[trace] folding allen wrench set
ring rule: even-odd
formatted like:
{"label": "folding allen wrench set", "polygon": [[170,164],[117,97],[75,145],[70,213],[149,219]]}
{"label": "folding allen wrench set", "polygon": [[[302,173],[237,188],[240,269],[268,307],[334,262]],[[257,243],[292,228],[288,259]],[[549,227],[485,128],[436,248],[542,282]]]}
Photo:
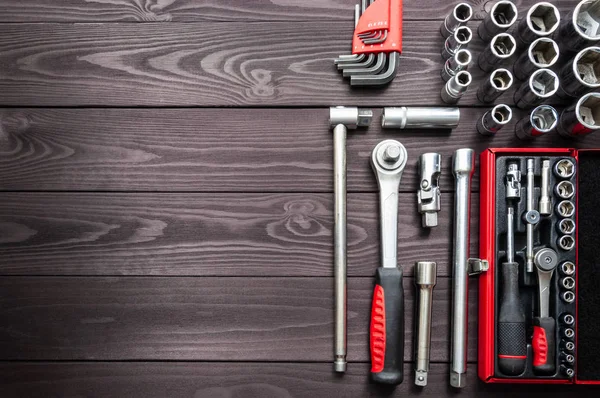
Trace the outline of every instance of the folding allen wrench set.
{"label": "folding allen wrench set", "polygon": [[[480,155],[480,258],[469,257],[470,191],[475,165],[474,150],[467,148],[456,149],[451,163],[455,184],[452,278],[452,298],[449,384],[456,388],[465,387],[467,366],[467,319],[469,275],[480,274],[478,375],[486,383],[600,384],[600,323],[600,269],[596,264],[600,255],[597,195],[600,190],[600,150],[580,150],[568,148],[490,148]],[[557,134],[574,141],[600,129],[600,80],[600,0],[582,0],[563,20],[557,7],[547,1],[534,4],[519,22],[517,7],[512,1],[502,0],[493,3],[488,14],[476,30],[485,47],[476,60],[479,68],[488,74],[476,92],[479,102],[493,105],[472,128],[484,136],[496,136],[512,120],[511,106],[496,102],[511,89],[515,78],[522,81],[513,98],[516,107],[529,114],[517,123],[514,133],[526,145],[542,135]],[[404,334],[404,294],[397,254],[399,190],[402,173],[408,161],[407,149],[397,140],[384,140],[373,148],[370,161],[379,189],[381,265],[376,271],[370,323],[371,379],[378,383],[396,385],[403,381]],[[353,86],[376,86],[389,84],[397,73],[402,47],[402,0],[363,0],[355,9],[355,29],[352,41],[352,54],[341,55],[333,62]],[[346,371],[346,134],[349,129],[368,126],[374,117],[371,110],[348,107],[331,107],[329,120],[334,133],[335,209],[335,371]],[[450,106],[458,103],[474,80],[468,69],[473,57],[468,47],[474,35],[467,25],[474,13],[469,3],[459,3],[442,23],[443,57],[441,100]],[[436,282],[436,262],[422,261],[414,265],[417,294],[415,317],[415,385],[428,385],[432,292]],[[452,107],[385,107],[381,127],[396,129],[453,129],[459,125],[460,108]],[[439,153],[424,153],[418,159],[419,178],[418,207],[424,229],[437,226],[442,197],[439,187],[442,159]],[[561,100],[565,105],[561,113],[553,106]]]}

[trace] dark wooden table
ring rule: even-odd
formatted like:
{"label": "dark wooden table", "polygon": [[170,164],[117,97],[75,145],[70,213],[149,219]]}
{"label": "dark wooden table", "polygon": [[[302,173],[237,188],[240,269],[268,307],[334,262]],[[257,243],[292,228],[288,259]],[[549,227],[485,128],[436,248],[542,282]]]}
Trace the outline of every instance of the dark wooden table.
{"label": "dark wooden table", "polygon": [[[442,37],[437,29],[455,2],[405,0],[404,50],[399,74],[391,86],[380,90],[352,90],[334,69],[331,59],[348,51],[352,30],[353,0],[272,1],[264,0],[122,0],[1,0],[0,5],[0,339],[0,397],[282,397],[453,396],[448,386],[452,179],[448,166],[454,149],[520,146],[509,126],[494,139],[483,139],[473,127],[485,108],[477,103],[473,87],[461,102],[462,124],[450,134],[442,131],[384,132],[378,127],[381,106],[439,104]],[[397,138],[407,147],[410,158],[401,188],[399,255],[407,276],[406,381],[393,393],[368,384],[368,323],[372,278],[379,257],[376,184],[368,163],[370,151],[381,139]],[[376,121],[370,129],[350,134],[348,142],[349,227],[348,330],[349,367],[343,378],[333,374],[332,135],[328,126],[328,107],[334,104],[376,107]],[[433,260],[439,263],[439,281],[435,290],[430,385],[422,391],[413,386],[413,263],[418,260]],[[439,227],[429,233],[420,228],[416,205],[416,159],[423,151],[440,151],[444,157],[443,204]],[[470,291],[469,383],[462,396],[558,396],[569,388],[522,386],[486,386],[476,378],[476,282],[473,278]],[[600,147],[600,134],[575,143],[553,136],[534,141],[533,146]],[[471,253],[478,253],[478,175],[474,181]],[[475,28],[492,2],[471,1],[476,11]],[[554,1],[565,14],[577,1]],[[477,56],[483,46],[477,38],[471,48]],[[476,86],[485,75],[472,67]],[[520,0],[521,13],[535,1]],[[500,100],[512,103],[512,92]]]}

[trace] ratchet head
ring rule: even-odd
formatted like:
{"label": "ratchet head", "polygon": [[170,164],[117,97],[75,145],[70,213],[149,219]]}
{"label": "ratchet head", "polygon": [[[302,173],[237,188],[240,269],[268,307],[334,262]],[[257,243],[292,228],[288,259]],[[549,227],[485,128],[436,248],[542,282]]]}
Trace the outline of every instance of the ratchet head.
{"label": "ratchet head", "polygon": [[379,143],[373,150],[371,158],[371,165],[378,178],[379,184],[382,176],[396,176],[400,178],[407,162],[407,152],[404,146],[400,142],[393,140],[386,140]]}
{"label": "ratchet head", "polygon": [[540,271],[545,272],[552,272],[556,267],[558,263],[558,256],[556,252],[552,249],[548,248],[544,248],[537,251],[534,258],[534,262],[536,266]]}
{"label": "ratchet head", "polygon": [[360,109],[356,107],[345,107],[339,106],[330,108],[330,126],[333,127],[342,124],[348,129],[355,129],[359,127],[364,127],[369,126],[372,120],[373,116],[372,110],[366,109]]}

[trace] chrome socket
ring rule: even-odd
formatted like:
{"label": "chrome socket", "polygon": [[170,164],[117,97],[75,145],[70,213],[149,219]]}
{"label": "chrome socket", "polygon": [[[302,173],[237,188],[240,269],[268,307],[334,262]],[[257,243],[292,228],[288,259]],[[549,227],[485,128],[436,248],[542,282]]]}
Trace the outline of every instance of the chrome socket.
{"label": "chrome socket", "polygon": [[486,72],[489,72],[507,62],[515,53],[517,47],[514,39],[509,33],[500,33],[492,38],[492,39],[484,51],[480,55],[478,59],[478,64],[481,69]]}
{"label": "chrome socket", "polygon": [[557,244],[559,248],[565,251],[569,251],[573,249],[575,245],[575,240],[572,236],[568,235],[563,235],[565,236],[562,236],[558,239]]}
{"label": "chrome socket", "polygon": [[[569,339],[573,339],[575,334],[573,329],[571,328],[567,328],[562,331],[562,336],[565,338]],[[575,298],[573,292],[565,292],[565,294],[561,295],[561,298],[569,303],[573,302]],[[572,300],[570,301],[565,300],[565,295],[567,295],[569,299],[572,298]]]}
{"label": "chrome socket", "polygon": [[561,361],[566,362],[564,363],[572,364],[575,362],[575,358],[574,355],[567,353],[561,353],[560,357]]}
{"label": "chrome socket", "polygon": [[571,368],[564,365],[560,365],[560,372],[569,378],[573,378],[575,375],[574,369]]}
{"label": "chrome socket", "polygon": [[457,28],[464,25],[472,18],[473,14],[472,8],[469,4],[465,3],[458,3],[454,8],[450,14],[446,17],[441,26],[440,31],[443,37],[447,38],[455,32]]}
{"label": "chrome socket", "polygon": [[574,104],[563,110],[558,127],[559,134],[565,137],[580,137],[594,132],[600,129],[600,93],[593,92],[584,95]]}
{"label": "chrome socket", "polygon": [[550,68],[555,65],[559,58],[559,48],[555,41],[549,38],[539,38],[531,43],[527,51],[520,56],[514,64],[513,69],[516,78],[522,81],[526,80],[534,72],[539,69]]}
{"label": "chrome socket", "polygon": [[391,128],[398,129],[453,129],[458,126],[460,119],[460,111],[458,107],[387,107],[383,109],[382,124],[382,128],[387,129]]}
{"label": "chrome socket", "polygon": [[538,69],[530,77],[528,81],[524,82],[515,93],[514,100],[517,107],[521,109],[529,109],[538,106],[542,102],[548,99],[554,95],[558,89],[559,83],[558,76],[552,71],[548,69]]}
{"label": "chrome socket", "polygon": [[478,34],[482,40],[489,41],[498,34],[506,31],[517,21],[518,13],[516,5],[510,1],[497,1],[492,7],[492,8],[486,17],[480,24],[478,28]]}
{"label": "chrome socket", "polygon": [[556,31],[560,24],[560,14],[558,8],[547,2],[541,2],[533,5],[528,11],[525,17],[521,19],[516,28],[514,34],[518,44],[521,47],[527,46],[540,37],[546,37],[551,35]]}
{"label": "chrome socket", "polygon": [[[562,294],[561,297],[566,303],[571,303],[575,301],[575,294],[571,291],[567,291]],[[565,330],[565,332],[566,334],[567,330],[571,330],[573,333],[568,332],[571,336],[570,337],[565,335],[565,337],[572,338],[574,334],[574,333],[572,329],[571,329],[570,328]]]}
{"label": "chrome socket", "polygon": [[575,282],[574,278],[570,277],[566,277],[562,279],[561,279],[560,283],[564,289],[571,290],[575,287]]}
{"label": "chrome socket", "polygon": [[560,181],[556,186],[555,191],[556,195],[560,197],[562,199],[570,199],[574,196],[575,192],[575,188],[573,184],[569,181]]}
{"label": "chrome socket", "polygon": [[572,61],[566,64],[559,73],[561,84],[558,92],[558,96],[564,99],[579,97],[584,94],[600,87],[600,47],[589,47],[579,52]]}
{"label": "chrome socket", "polygon": [[454,76],[450,79],[442,89],[441,94],[441,98],[445,103],[450,104],[456,104],[464,94],[466,92],[472,81],[472,75],[467,71],[460,71]]}
{"label": "chrome socket", "polygon": [[[575,323],[575,319],[573,315],[566,313],[568,314],[563,314],[561,317],[561,322],[563,322],[565,324],[570,326],[574,324]],[[569,350],[572,351],[572,350],[573,349]],[[573,348],[574,350],[574,347]]]}
{"label": "chrome socket", "polygon": [[478,100],[483,103],[489,103],[493,102],[511,87],[513,83],[513,76],[509,70],[503,68],[494,70],[484,82],[480,86],[477,93]]}
{"label": "chrome socket", "polygon": [[464,49],[460,49],[455,53],[453,57],[449,58],[445,63],[441,73],[442,79],[445,81],[447,81],[457,74],[459,71],[467,70],[471,61],[472,57],[470,51]]}
{"label": "chrome socket", "polygon": [[477,129],[480,134],[488,136],[493,136],[503,127],[511,121],[512,117],[512,112],[510,106],[503,104],[499,104],[483,115],[477,122]]}
{"label": "chrome socket", "polygon": [[600,40],[600,0],[582,0],[575,8],[561,23],[557,36],[560,41],[560,47],[563,52],[575,52],[594,44]]}
{"label": "chrome socket", "polygon": [[575,265],[573,262],[567,261],[563,263],[562,263],[560,267],[560,271],[563,275],[570,276],[574,275],[575,273]]}
{"label": "chrome socket", "polygon": [[567,218],[569,218],[573,216],[575,212],[575,207],[573,202],[567,200],[563,200],[556,206],[556,210],[560,217]]}
{"label": "chrome socket", "polygon": [[539,207],[539,211],[540,215],[547,216],[552,214],[552,200],[550,186],[550,160],[543,160],[542,163],[541,179]]}
{"label": "chrome socket", "polygon": [[568,235],[572,235],[575,231],[576,228],[575,223],[572,219],[561,219],[557,224],[557,231],[562,234]]}
{"label": "chrome socket", "polygon": [[457,51],[463,48],[467,48],[468,45],[471,41],[473,35],[471,29],[466,26],[461,26],[456,29],[454,33],[446,39],[442,53],[442,58],[446,60],[454,56]]}
{"label": "chrome socket", "polygon": [[558,112],[552,106],[546,105],[540,105],[534,109],[529,116],[525,117],[518,122],[515,127],[515,133],[518,138],[522,140],[530,140],[549,133],[554,130],[558,122]]}
{"label": "chrome socket", "polygon": [[[575,343],[571,341],[569,341],[563,340],[565,341],[561,341],[560,346],[561,349],[568,352],[574,352],[575,348]],[[569,315],[569,316],[573,317],[570,315]]]}
{"label": "chrome socket", "polygon": [[563,159],[555,163],[554,174],[559,178],[570,179],[575,173],[575,166],[572,160],[568,159]]}

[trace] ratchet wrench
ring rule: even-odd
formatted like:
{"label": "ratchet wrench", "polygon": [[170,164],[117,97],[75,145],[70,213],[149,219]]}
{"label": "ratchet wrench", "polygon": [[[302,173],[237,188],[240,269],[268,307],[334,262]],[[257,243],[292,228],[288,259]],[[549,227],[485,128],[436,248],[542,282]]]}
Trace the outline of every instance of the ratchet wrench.
{"label": "ratchet wrench", "polygon": [[372,305],[370,327],[371,377],[376,383],[395,385],[403,382],[404,332],[404,293],[402,283],[403,274],[397,263],[397,252],[399,189],[402,174],[407,162],[407,152],[405,148],[400,142],[393,140],[385,140],[378,144],[373,150],[371,158],[371,165],[376,176],[379,189],[381,257],[381,266],[377,270]]}
{"label": "ratchet wrench", "polygon": [[534,331],[532,344],[534,356],[533,361],[533,369],[536,374],[552,374],[556,371],[555,354],[555,350],[556,343],[555,330],[556,322],[554,318],[550,316],[550,293],[552,277],[555,270],[558,264],[558,254],[552,249],[548,248],[544,248],[537,251],[534,257],[534,262],[537,269],[539,289],[539,316],[535,317],[533,321]]}

